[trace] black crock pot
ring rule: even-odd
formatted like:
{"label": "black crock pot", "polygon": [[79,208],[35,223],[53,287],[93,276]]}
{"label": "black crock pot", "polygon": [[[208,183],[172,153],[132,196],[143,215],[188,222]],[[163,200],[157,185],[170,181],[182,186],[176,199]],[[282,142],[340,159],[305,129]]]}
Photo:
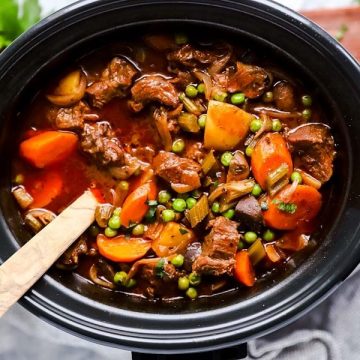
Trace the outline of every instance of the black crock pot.
{"label": "black crock pot", "polygon": [[146,353],[170,354],[207,351],[234,346],[285,325],[316,305],[348,276],[360,260],[359,221],[360,207],[360,173],[356,158],[360,153],[360,71],[358,63],[331,37],[307,19],[271,1],[189,0],[132,0],[108,0],[102,1],[84,0],[66,8],[45,19],[14,42],[0,57],[0,148],[1,166],[0,189],[0,257],[3,262],[31,235],[20,225],[20,217],[10,193],[10,159],[15,147],[15,139],[22,125],[17,116],[23,105],[39,87],[44,79],[53,76],[56,66],[63,65],[111,39],[148,32],[161,28],[165,31],[176,29],[199,32],[209,37],[213,33],[223,33],[276,54],[283,64],[291,64],[314,88],[322,99],[336,139],[338,153],[333,184],[329,189],[329,198],[323,209],[323,226],[313,237],[318,244],[308,256],[295,259],[299,266],[284,273],[277,273],[250,289],[243,289],[191,302],[181,302],[174,304],[154,304],[96,287],[74,274],[67,274],[50,271],[21,299],[21,304],[31,312],[65,330],[98,342]]}

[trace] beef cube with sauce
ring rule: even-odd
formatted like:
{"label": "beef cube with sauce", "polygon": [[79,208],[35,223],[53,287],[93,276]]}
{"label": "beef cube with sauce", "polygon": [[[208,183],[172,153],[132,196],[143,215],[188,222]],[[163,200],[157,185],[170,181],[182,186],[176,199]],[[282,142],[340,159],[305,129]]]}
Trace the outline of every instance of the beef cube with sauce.
{"label": "beef cube with sauce", "polygon": [[124,97],[127,93],[127,89],[131,86],[133,78],[136,75],[137,71],[134,66],[127,61],[118,57],[116,57],[111,61],[103,72],[100,79],[87,88],[86,92],[89,96],[91,103],[94,107],[101,108],[114,97]]}
{"label": "beef cube with sauce", "polygon": [[154,158],[153,165],[156,174],[170,183],[173,190],[179,193],[185,193],[196,189],[201,186],[199,174],[201,170],[201,166],[196,162],[187,158],[182,158],[170,152],[160,151],[158,155]]}
{"label": "beef cube with sauce", "polygon": [[293,153],[297,155],[300,164],[299,167],[311,175],[322,183],[324,183],[329,180],[333,172],[333,163],[335,155],[335,151],[334,140],[327,125],[319,123],[308,123],[300,126],[288,132],[287,139],[292,148]]}
{"label": "beef cube with sauce", "polygon": [[218,276],[220,275],[227,274],[232,275],[233,270],[235,263],[235,257],[240,236],[237,230],[237,223],[221,216],[208,223],[212,228],[209,234],[205,238],[202,248],[202,254],[193,262],[192,270],[200,274],[206,274]]}

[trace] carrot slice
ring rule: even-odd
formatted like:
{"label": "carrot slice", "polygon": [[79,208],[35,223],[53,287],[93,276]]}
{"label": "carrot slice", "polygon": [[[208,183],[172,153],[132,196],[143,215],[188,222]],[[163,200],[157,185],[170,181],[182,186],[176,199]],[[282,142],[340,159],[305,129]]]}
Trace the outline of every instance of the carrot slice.
{"label": "carrot slice", "polygon": [[236,280],[249,287],[253,286],[256,280],[254,270],[247,250],[242,250],[236,254],[235,261],[235,268],[234,275]]}
{"label": "carrot slice", "polygon": [[112,238],[108,238],[101,234],[97,236],[97,246],[101,255],[112,261],[119,262],[132,262],[139,259],[143,257],[151,247],[151,241],[140,238],[131,238],[129,239],[122,235]]}
{"label": "carrot slice", "polygon": [[66,159],[76,148],[78,142],[78,138],[74,133],[58,131],[45,131],[30,138],[23,141],[20,145],[20,155],[35,167],[39,168],[43,168]]}
{"label": "carrot slice", "polygon": [[130,183],[129,189],[129,193],[130,193],[142,185],[150,181],[154,181],[155,179],[154,174],[154,170],[150,168],[145,170],[141,173],[141,174],[135,177]]}
{"label": "carrot slice", "polygon": [[47,171],[30,183],[26,185],[26,188],[34,199],[33,203],[31,204],[31,208],[38,208],[47,206],[50,203],[60,194],[63,186],[63,182],[62,178],[58,172],[54,170],[50,170],[52,171]]}
{"label": "carrot slice", "polygon": [[[294,191],[290,193],[292,185],[288,185],[273,198],[268,200],[268,210],[264,212],[264,219],[267,226],[281,230],[289,230],[294,229],[303,223],[314,219],[320,210],[322,203],[321,195],[314,187],[306,185],[298,185]],[[281,206],[285,204],[293,206],[287,210]]]}
{"label": "carrot slice", "polygon": [[149,209],[147,202],[149,200],[155,200],[157,193],[157,189],[155,181],[150,181],[140,186],[130,193],[124,201],[121,213],[121,222],[123,226],[128,227],[132,223],[136,223],[140,222],[145,215]]}
{"label": "carrot slice", "polygon": [[289,168],[288,172],[289,178],[293,170],[292,158],[283,137],[277,133],[268,133],[256,144],[251,157],[251,163],[252,171],[256,180],[264,190],[266,187],[266,180],[270,172],[276,169],[283,164],[287,164]]}

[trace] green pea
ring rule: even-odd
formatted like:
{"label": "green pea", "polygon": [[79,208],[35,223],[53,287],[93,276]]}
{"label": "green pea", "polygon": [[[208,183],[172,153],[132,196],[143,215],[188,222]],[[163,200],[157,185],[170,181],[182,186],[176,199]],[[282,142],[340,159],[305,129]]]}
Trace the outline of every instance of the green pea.
{"label": "green pea", "polygon": [[17,174],[14,180],[14,183],[18,185],[20,185],[24,183],[25,179],[25,178],[23,174]]}
{"label": "green pea", "polygon": [[108,225],[111,229],[116,230],[120,228],[121,226],[121,220],[119,216],[115,215],[114,215],[109,219],[108,224]]}
{"label": "green pea", "polygon": [[183,265],[184,261],[184,256],[180,254],[176,256],[171,260],[171,263],[176,267],[181,267]]}
{"label": "green pea", "polygon": [[172,145],[172,151],[175,153],[180,153],[184,150],[185,146],[185,143],[183,139],[178,139],[174,141]]}
{"label": "green pea", "polygon": [[197,292],[197,290],[195,288],[189,287],[187,291],[186,292],[186,296],[193,300],[194,299],[196,299],[198,295]]}
{"label": "green pea", "polygon": [[125,282],[124,286],[127,288],[134,288],[132,287],[136,286],[137,283],[135,279],[132,278],[130,279],[129,280]]}
{"label": "green pea", "polygon": [[190,209],[194,207],[197,202],[197,200],[191,197],[190,196],[187,200],[186,198],[186,204],[188,209]]}
{"label": "green pea", "polygon": [[129,184],[128,182],[124,180],[125,181],[120,181],[119,186],[120,189],[126,191],[130,190],[129,189]]}
{"label": "green pea", "polygon": [[302,117],[306,120],[309,120],[311,118],[312,114],[312,113],[311,109],[304,109],[302,113]]}
{"label": "green pea", "polygon": [[118,272],[116,272],[114,276],[114,282],[118,284],[122,284],[122,285],[126,283],[127,278],[128,274],[126,272],[122,271]]}
{"label": "green pea", "polygon": [[188,279],[189,278],[190,285],[194,286],[198,286],[201,282],[201,276],[198,274],[194,272],[193,272],[189,275]]}
{"label": "green pea", "polygon": [[221,156],[220,162],[221,160],[222,165],[226,166],[226,167],[230,165],[231,159],[232,161],[233,156],[231,152],[224,152]]}
{"label": "green pea", "polygon": [[244,248],[244,244],[240,239],[237,246],[238,251],[239,250],[242,250]]}
{"label": "green pea", "polygon": [[100,230],[98,226],[94,224],[90,226],[89,231],[89,232],[92,237],[95,237],[99,234]]}
{"label": "green pea", "polygon": [[253,188],[251,193],[252,193],[253,196],[258,197],[262,192],[262,190],[259,184],[256,183]]}
{"label": "green pea", "polygon": [[214,202],[211,209],[213,211],[211,212],[218,213],[220,212],[220,204],[218,202]]}
{"label": "green pea", "polygon": [[104,233],[106,237],[115,237],[117,234],[117,230],[113,229],[109,227],[106,227]]}
{"label": "green pea", "polygon": [[182,45],[188,43],[188,38],[186,34],[182,33],[179,33],[175,35],[175,43],[178,45]]}
{"label": "green pea", "polygon": [[198,91],[196,87],[192,85],[187,85],[185,89],[185,93],[189,98],[193,98],[197,96],[198,92]]}
{"label": "green pea", "polygon": [[174,200],[172,206],[174,210],[178,212],[182,212],[185,211],[187,205],[185,200],[180,198],[178,198]]}
{"label": "green pea", "polygon": [[260,129],[262,125],[262,121],[259,119],[253,119],[250,124],[250,130],[255,133],[260,130]]}
{"label": "green pea", "polygon": [[159,203],[164,204],[166,204],[169,200],[170,202],[171,196],[170,192],[166,191],[168,190],[161,190],[158,195],[158,199]]}
{"label": "green pea", "polygon": [[205,85],[204,83],[200,83],[197,87],[197,89],[198,93],[202,94],[205,93]]}
{"label": "green pea", "polygon": [[236,93],[232,95],[230,100],[232,104],[237,105],[241,104],[245,102],[245,95],[242,93]]}
{"label": "green pea", "polygon": [[228,95],[226,92],[219,92],[214,95],[214,100],[222,102],[226,102],[225,101]]}
{"label": "green pea", "polygon": [[282,127],[282,125],[279,119],[274,119],[272,122],[272,131],[277,132],[281,131]]}
{"label": "green pea", "polygon": [[301,99],[304,106],[306,107],[310,107],[312,104],[312,97],[309,95],[303,95]]}
{"label": "green pea", "polygon": [[275,236],[274,232],[269,229],[267,229],[263,234],[263,240],[267,241],[268,242],[273,241],[275,237]]}
{"label": "green pea", "polygon": [[251,157],[253,152],[253,148],[249,146],[247,146],[245,150],[245,154],[249,157]]}
{"label": "green pea", "polygon": [[143,224],[139,224],[135,226],[132,230],[132,234],[135,236],[140,236],[144,234],[145,230],[145,226]]}
{"label": "green pea", "polygon": [[233,209],[229,209],[223,213],[223,216],[229,219],[232,219],[233,218],[235,214],[235,210]]}
{"label": "green pea", "polygon": [[188,289],[190,284],[189,279],[186,277],[180,277],[178,280],[178,287],[179,289],[184,291]]}
{"label": "green pea", "polygon": [[256,241],[257,238],[257,234],[255,232],[249,231],[244,234],[244,240],[248,243],[250,244]]}
{"label": "green pea", "polygon": [[164,222],[169,222],[174,220],[175,218],[175,212],[173,210],[169,209],[166,209],[162,211],[161,215]]}
{"label": "green pea", "polygon": [[115,216],[120,216],[121,212],[121,208],[120,207],[116,207],[118,208],[115,208],[112,215]]}
{"label": "green pea", "polygon": [[203,129],[204,128],[205,128],[207,117],[207,115],[205,114],[201,114],[203,115],[200,115],[198,119],[198,123],[199,127]]}
{"label": "green pea", "polygon": [[273,101],[274,96],[272,91],[270,91],[266,92],[263,96],[263,101],[267,103],[269,103]]}
{"label": "green pea", "polygon": [[299,185],[300,184],[301,184],[303,180],[302,181],[302,177],[300,173],[295,171],[295,172],[292,173],[290,179],[291,177],[291,180],[292,182],[297,181]]}

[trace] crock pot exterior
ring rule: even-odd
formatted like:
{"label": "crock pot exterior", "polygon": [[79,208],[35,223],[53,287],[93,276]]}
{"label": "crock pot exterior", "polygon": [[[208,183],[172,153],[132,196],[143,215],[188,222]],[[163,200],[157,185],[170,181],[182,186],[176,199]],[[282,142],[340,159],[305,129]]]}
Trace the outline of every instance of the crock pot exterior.
{"label": "crock pot exterior", "polygon": [[[76,3],[50,16],[31,29],[13,43],[0,57],[0,156],[2,169],[9,169],[11,130],[18,127],[12,123],[16,110],[16,100],[45,67],[93,38],[140,27],[151,29],[153,25],[175,25],[184,27],[201,26],[227,31],[233,35],[239,34],[276,49],[304,69],[317,84],[331,105],[336,121],[335,125],[341,149],[338,190],[342,195],[342,200],[334,205],[331,223],[326,225],[326,235],[318,249],[297,269],[282,281],[242,301],[228,304],[221,298],[218,305],[207,310],[205,301],[198,307],[182,312],[175,309],[167,313],[130,310],[105,305],[71,290],[48,275],[44,276],[21,301],[22,305],[40,317],[72,333],[106,344],[136,351],[168,354],[207,351],[236,345],[256,336],[262,335],[287,324],[317,304],[348,276],[360,260],[359,222],[360,206],[360,171],[354,158],[360,153],[360,123],[358,110],[360,106],[360,71],[358,63],[332,38],[313,23],[288,9],[270,1],[245,0],[241,1],[219,0],[175,1],[106,0],[96,1],[85,0]],[[0,257],[3,262],[19,247],[15,237],[16,217],[9,215],[14,208],[10,195],[10,176],[1,175],[0,183],[0,236],[1,240]]]}

